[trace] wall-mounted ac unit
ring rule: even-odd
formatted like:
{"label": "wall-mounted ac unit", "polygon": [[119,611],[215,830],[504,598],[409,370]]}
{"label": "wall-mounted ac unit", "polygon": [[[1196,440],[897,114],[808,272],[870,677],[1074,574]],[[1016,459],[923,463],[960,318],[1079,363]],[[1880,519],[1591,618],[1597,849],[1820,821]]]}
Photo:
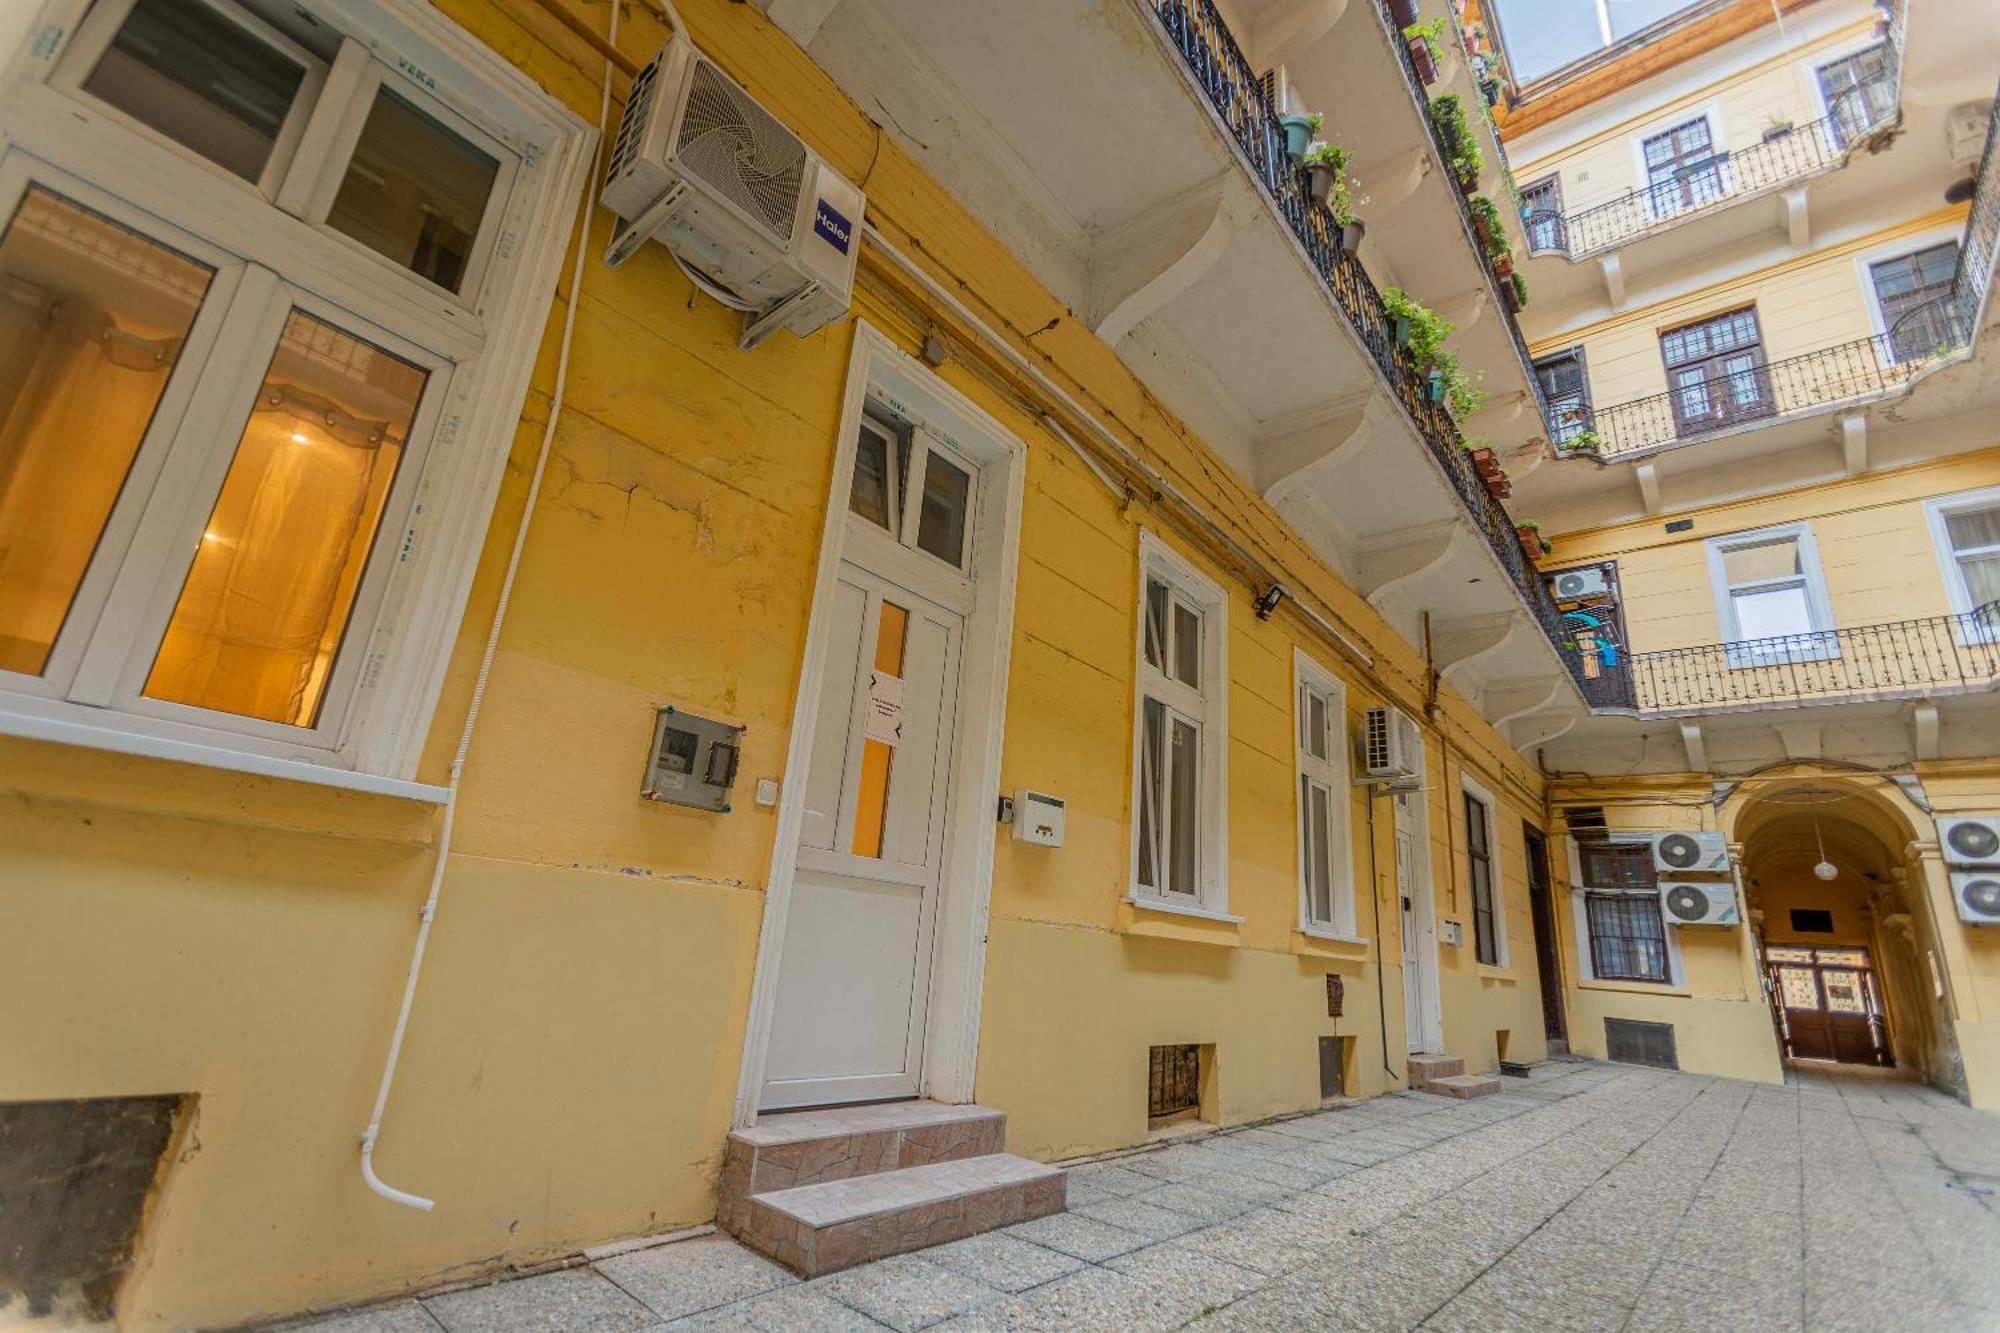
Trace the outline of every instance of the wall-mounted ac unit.
{"label": "wall-mounted ac unit", "polygon": [[1736,893],[1733,881],[1716,882],[1663,882],[1660,887],[1661,903],[1666,920],[1675,925],[1708,925],[1731,926],[1739,923]]}
{"label": "wall-mounted ac unit", "polygon": [[1566,601],[1606,594],[1609,590],[1609,583],[1605,571],[1600,567],[1588,567],[1557,572],[1551,579],[1551,587],[1557,600]]}
{"label": "wall-mounted ac unit", "polygon": [[1730,865],[1726,841],[1720,832],[1672,832],[1656,834],[1653,838],[1653,855],[1655,870],[1663,878],[1686,874],[1729,873]]}
{"label": "wall-mounted ac unit", "polygon": [[1366,781],[1383,782],[1412,782],[1420,780],[1423,769],[1423,745],[1420,731],[1413,720],[1397,707],[1386,706],[1367,709],[1360,739],[1362,772]]}
{"label": "wall-mounted ac unit", "polygon": [[1939,841],[1944,861],[1956,866],[2000,866],[2000,814],[1950,817],[1938,820]]}
{"label": "wall-mounted ac unit", "polygon": [[2000,925],[2000,872],[1986,871],[1953,871],[1949,875],[1953,898],[1959,918],[1966,923]]}
{"label": "wall-mounted ac unit", "polygon": [[649,239],[661,240],[697,287],[746,315],[740,346],[748,351],[780,326],[803,338],[844,314],[851,297],[866,198],[688,41],[676,36],[635,77],[610,155],[602,202],[622,220],[605,254],[606,265],[618,267]]}

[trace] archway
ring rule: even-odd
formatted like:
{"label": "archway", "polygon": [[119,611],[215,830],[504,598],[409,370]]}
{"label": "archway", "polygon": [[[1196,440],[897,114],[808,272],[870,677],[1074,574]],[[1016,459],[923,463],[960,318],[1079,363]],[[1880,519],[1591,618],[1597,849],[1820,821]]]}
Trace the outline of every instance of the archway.
{"label": "archway", "polygon": [[1938,992],[1935,934],[1914,845],[1929,819],[1896,784],[1878,777],[1794,767],[1759,775],[1743,784],[1724,806],[1724,825],[1738,847],[1755,961],[1762,973],[1780,1051],[1793,1065],[1869,1065],[1894,1068],[1954,1089],[1958,1079],[1951,1029]]}

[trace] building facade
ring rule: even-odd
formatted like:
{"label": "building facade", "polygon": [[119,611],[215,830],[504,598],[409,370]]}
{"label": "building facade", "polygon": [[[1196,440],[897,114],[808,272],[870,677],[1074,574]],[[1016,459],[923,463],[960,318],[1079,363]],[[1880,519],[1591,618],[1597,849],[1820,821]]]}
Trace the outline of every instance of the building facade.
{"label": "building facade", "polygon": [[[1860,995],[1867,1047],[1982,1105],[2000,1105],[2000,935],[1962,923],[1934,817],[1997,808],[1982,528],[2000,453],[1985,436],[1995,179],[1957,154],[1972,58],[1945,14],[1897,13],[1884,57],[1868,10],[1821,0],[1770,26],[1714,4],[1671,25],[1684,61],[1631,80],[1615,44],[1528,79],[1507,74],[1508,11],[1185,0],[1008,7],[870,0],[597,4],[579,0],[41,0],[0,15],[0,263],[11,297],[0,340],[0,899],[6,906],[0,1097],[22,1232],[91,1239],[6,1278],[14,1309],[146,1328],[226,1325],[394,1293],[714,1219],[729,1136],[786,1109],[913,1098],[1004,1110],[1012,1152],[1050,1162],[1412,1085],[1412,1054],[1455,1056],[1477,1075],[1561,1049],[1657,1060],[1665,1023],[1680,1067],[1775,1080],[1790,1055],[1860,1050],[1843,1010],[1778,1029],[1764,992]],[[854,273],[846,308],[804,335],[756,332],[687,249],[616,249],[624,223],[597,201],[668,39],[686,42],[865,199],[860,217],[805,215]],[[1667,925],[1653,860],[1616,849],[1673,831],[1721,834],[1736,926]],[[1778,365],[1872,338],[1875,380],[1760,413],[1737,402],[1695,422],[1686,370],[1776,395]],[[1714,105],[1713,144],[1748,143],[1767,113],[1835,147],[1770,188],[1702,156],[1689,108]],[[1658,121],[1675,165],[1600,239],[1576,218],[1626,196],[1624,141]],[[1877,647],[1823,642],[1887,619],[1932,627]],[[1807,649],[1742,648],[1800,605]],[[1868,660],[1866,687],[1777,683]],[[1580,601],[1550,572],[1604,571]]]}

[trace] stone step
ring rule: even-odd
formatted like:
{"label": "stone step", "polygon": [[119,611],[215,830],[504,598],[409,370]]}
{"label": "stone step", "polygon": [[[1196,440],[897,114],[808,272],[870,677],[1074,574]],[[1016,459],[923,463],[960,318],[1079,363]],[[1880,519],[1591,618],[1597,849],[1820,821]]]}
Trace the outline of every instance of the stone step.
{"label": "stone step", "polygon": [[954,1105],[925,1100],[912,1100],[764,1115],[755,1126],[729,1135],[721,1185],[725,1202],[781,1189],[1004,1151],[1005,1114],[977,1104]]}
{"label": "stone step", "polygon": [[740,1240],[809,1278],[886,1256],[929,1247],[1065,1210],[1066,1173],[1004,1152],[988,1154],[845,1177],[747,1196],[725,1228]]}
{"label": "stone step", "polygon": [[1464,1074],[1464,1060],[1459,1057],[1430,1053],[1417,1053],[1409,1055],[1406,1062],[1410,1084],[1414,1089],[1433,1079]]}
{"label": "stone step", "polygon": [[1462,1099],[1470,1099],[1498,1094],[1502,1089],[1500,1076],[1491,1074],[1457,1074],[1432,1079],[1425,1083],[1421,1090],[1432,1093]]}

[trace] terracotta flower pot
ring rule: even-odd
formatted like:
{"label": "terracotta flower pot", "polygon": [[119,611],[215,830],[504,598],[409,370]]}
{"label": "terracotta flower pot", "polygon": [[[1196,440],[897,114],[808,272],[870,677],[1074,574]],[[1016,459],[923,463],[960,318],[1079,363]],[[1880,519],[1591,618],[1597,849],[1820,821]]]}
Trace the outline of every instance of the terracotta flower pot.
{"label": "terracotta flower pot", "polygon": [[1420,37],[1411,37],[1406,39],[1412,63],[1423,83],[1427,86],[1434,84],[1438,76],[1437,66],[1427,43]]}
{"label": "terracotta flower pot", "polygon": [[1548,554],[1548,548],[1538,529],[1520,526],[1516,530],[1521,549],[1531,562],[1540,560]]}

